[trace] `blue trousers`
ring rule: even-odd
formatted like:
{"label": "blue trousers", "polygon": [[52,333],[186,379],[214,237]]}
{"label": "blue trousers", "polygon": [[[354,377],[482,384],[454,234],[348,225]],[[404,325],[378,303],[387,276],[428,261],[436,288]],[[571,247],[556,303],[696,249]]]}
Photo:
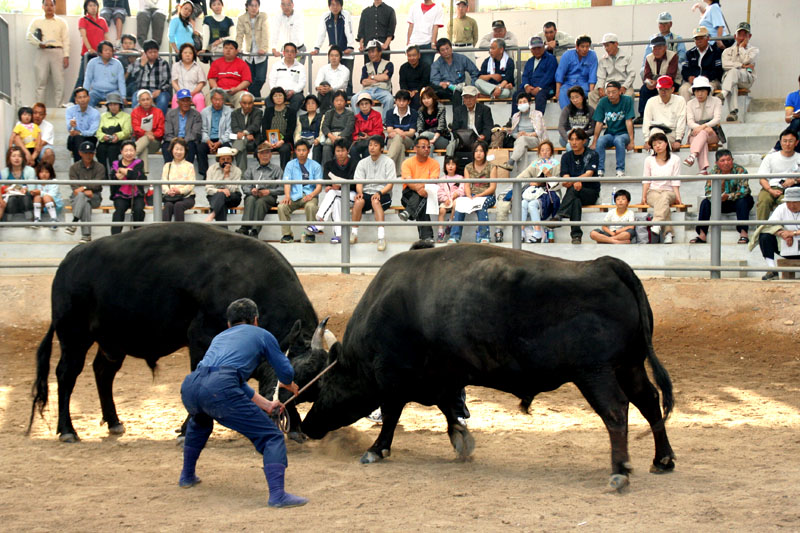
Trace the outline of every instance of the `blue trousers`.
{"label": "blue trousers", "polygon": [[[488,213],[488,208],[494,205],[494,201],[488,200],[490,199],[494,200],[494,197],[487,197],[487,200],[484,204],[484,208],[480,209],[475,212],[479,221],[484,221],[488,222],[489,218]],[[476,232],[476,242],[480,242],[481,239],[489,239],[489,225],[480,225]],[[460,241],[463,228],[461,225],[453,225],[451,229],[450,237],[458,241]],[[460,222],[465,220],[466,214],[456,211],[454,218],[454,222]]]}
{"label": "blue trousers", "polygon": [[[382,117],[385,121],[389,113],[393,112],[394,102],[394,98],[390,92],[384,89],[373,87],[363,88],[361,92],[365,92],[371,95],[374,100],[378,100],[381,104]],[[351,105],[354,114],[358,114],[360,111],[356,102],[353,98]]]}
{"label": "blue trousers", "polygon": [[610,147],[614,145],[616,153],[616,170],[625,171],[626,147],[630,141],[630,137],[627,133],[616,135],[607,133],[600,136],[597,141],[597,150],[599,158],[599,170],[605,171],[605,166],[606,150]]}
{"label": "blue trousers", "polygon": [[200,367],[186,377],[181,387],[182,400],[190,416],[184,445],[198,450],[203,449],[213,429],[213,424],[215,420],[224,426],[240,433],[247,437],[263,457],[263,465],[278,464],[288,465],[285,441],[282,433],[267,414],[248,398],[241,386],[242,381],[235,369]]}
{"label": "blue trousers", "polygon": [[266,80],[268,60],[266,60],[260,63],[255,63],[247,62],[250,69],[252,80],[251,84],[247,90],[257,98],[261,97],[261,91]]}
{"label": "blue trousers", "polygon": [[[535,109],[543,114],[545,113],[547,101],[553,96],[555,87],[551,85],[540,90],[534,98]],[[521,88],[519,88],[512,97],[512,110],[511,112],[512,116],[518,111],[517,102],[518,96],[526,92]]]}
{"label": "blue trousers", "polygon": [[420,63],[429,67],[431,67],[435,57],[436,53],[435,51],[431,52],[433,46],[429,43],[421,45],[418,45],[420,51],[430,51],[428,52],[422,52],[420,56]]}
{"label": "blue trousers", "polygon": [[116,92],[116,89],[108,91],[103,91],[93,90],[89,91],[90,101],[89,105],[93,107],[98,107],[101,101],[106,100],[107,94],[111,92]]}
{"label": "blue trousers", "polygon": [[560,89],[559,98],[559,104],[561,109],[562,109],[571,103],[567,94],[569,89],[575,86],[579,86],[583,88],[585,94],[589,95],[589,84],[581,82],[572,82],[572,80],[565,80],[562,84]]}
{"label": "blue trousers", "polygon": [[[171,92],[167,91],[162,91],[159,95],[154,102],[154,106],[161,110],[165,116],[169,109],[171,102],[172,97]],[[132,101],[132,107],[135,108],[139,106],[138,101]],[[135,95],[129,92],[128,96],[133,99]]]}

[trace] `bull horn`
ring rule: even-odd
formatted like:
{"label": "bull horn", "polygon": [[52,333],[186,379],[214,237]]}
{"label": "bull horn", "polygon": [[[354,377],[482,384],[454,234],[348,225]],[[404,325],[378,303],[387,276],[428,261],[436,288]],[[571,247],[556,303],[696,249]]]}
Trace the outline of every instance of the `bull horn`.
{"label": "bull horn", "polygon": [[324,336],[325,343],[326,343],[329,350],[333,345],[334,344],[338,341],[335,335],[329,329],[325,329]]}
{"label": "bull horn", "polygon": [[311,341],[311,349],[315,350],[319,349],[320,350],[324,349],[322,343],[324,334],[329,317],[327,317],[321,321],[315,331]]}

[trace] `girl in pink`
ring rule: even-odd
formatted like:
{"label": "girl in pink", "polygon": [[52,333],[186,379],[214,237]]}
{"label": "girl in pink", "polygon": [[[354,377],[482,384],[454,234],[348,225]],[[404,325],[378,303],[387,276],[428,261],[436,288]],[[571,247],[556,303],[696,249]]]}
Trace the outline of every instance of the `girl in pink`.
{"label": "girl in pink", "polygon": [[[644,163],[643,176],[657,179],[643,182],[642,203],[651,205],[654,211],[653,220],[656,224],[652,226],[653,233],[661,233],[661,228],[658,222],[670,220],[670,205],[681,204],[680,189],[680,180],[669,179],[670,177],[680,175],[681,165],[680,157],[675,154],[671,153],[669,141],[665,134],[659,132],[650,136],[649,143],[655,153],[647,157]],[[665,226],[662,242],[666,244],[671,244],[674,238],[672,226]]]}
{"label": "girl in pink", "polygon": [[[464,185],[454,180],[462,180],[463,176],[456,174],[457,170],[457,165],[453,157],[449,156],[445,158],[444,167],[444,174],[441,178],[452,178],[455,182],[439,183],[437,196],[439,204],[439,215],[438,220],[443,223],[448,212],[450,212],[450,219],[451,221],[454,213],[453,208],[455,199],[464,195]],[[444,226],[440,225],[437,237],[438,242],[445,242],[446,238]]]}

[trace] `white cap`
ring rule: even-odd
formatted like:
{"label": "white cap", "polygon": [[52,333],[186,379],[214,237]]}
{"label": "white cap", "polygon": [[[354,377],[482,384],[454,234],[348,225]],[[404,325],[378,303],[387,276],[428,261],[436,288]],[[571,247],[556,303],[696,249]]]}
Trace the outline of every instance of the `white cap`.
{"label": "white cap", "polygon": [[605,44],[613,42],[619,42],[618,36],[616,34],[612,33],[607,33],[603,35],[602,39],[601,44]]}

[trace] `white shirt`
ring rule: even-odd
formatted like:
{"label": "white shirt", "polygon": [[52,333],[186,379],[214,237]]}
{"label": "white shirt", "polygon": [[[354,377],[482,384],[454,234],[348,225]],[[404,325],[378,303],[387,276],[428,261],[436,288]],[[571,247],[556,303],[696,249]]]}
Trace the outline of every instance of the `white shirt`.
{"label": "white shirt", "polygon": [[289,42],[293,43],[299,48],[304,45],[305,37],[303,23],[303,17],[296,5],[293,14],[289,17],[285,16],[282,12],[274,19],[271,25],[274,29],[271,33],[271,47],[276,50],[281,51],[284,45]]}
{"label": "white shirt", "polygon": [[333,69],[329,63],[319,69],[315,81],[314,88],[321,85],[323,81],[327,81],[334,90],[346,90],[350,79],[350,73],[348,68],[341,64],[339,65],[337,69]]}
{"label": "white shirt", "polygon": [[296,93],[302,93],[305,88],[307,80],[306,70],[304,65],[295,60],[291,66],[287,66],[284,59],[281,59],[274,63],[269,74],[269,84],[271,88],[280,87],[287,91],[293,91]]}
{"label": "white shirt", "polygon": [[139,11],[142,11],[146,9],[159,9],[160,0],[139,0]]}
{"label": "white shirt", "polygon": [[[794,220],[799,221],[795,224],[783,224],[784,229],[791,231],[795,231],[800,230],[800,213],[792,213],[786,204],[782,203],[777,207],[775,209],[769,217],[768,221]],[[798,239],[799,237],[795,235],[794,239]]]}
{"label": "white shirt", "polygon": [[[800,154],[795,152],[791,157],[784,157],[780,151],[768,154],[763,160],[758,171],[759,174],[777,174],[795,172],[800,162]],[[780,182],[787,178],[783,177],[777,177],[768,180],[770,187],[775,187],[780,186]]]}
{"label": "white shirt", "polygon": [[41,133],[41,137],[44,143],[49,145],[54,146],[55,144],[54,128],[52,124],[46,120],[42,120],[42,122],[39,126]]}
{"label": "white shirt", "polygon": [[631,223],[635,222],[635,215],[632,210],[628,209],[622,215],[618,215],[616,207],[607,213],[604,219],[605,224],[613,231],[617,231],[623,227],[627,226]]}
{"label": "white shirt", "polygon": [[413,25],[412,33],[409,39],[409,45],[419,45],[432,44],[433,26],[443,27],[443,11],[440,4],[436,4],[424,14],[422,10],[421,3],[418,1],[410,10],[408,15],[407,22]]}
{"label": "white shirt", "polygon": [[656,160],[656,156],[650,155],[645,159],[643,173],[644,177],[657,177],[663,179],[655,180],[643,181],[643,183],[649,183],[652,190],[662,190],[671,191],[675,187],[680,187],[680,180],[676,180],[664,179],[673,176],[679,175],[681,167],[681,159],[677,154],[671,153],[668,161],[662,165]]}

